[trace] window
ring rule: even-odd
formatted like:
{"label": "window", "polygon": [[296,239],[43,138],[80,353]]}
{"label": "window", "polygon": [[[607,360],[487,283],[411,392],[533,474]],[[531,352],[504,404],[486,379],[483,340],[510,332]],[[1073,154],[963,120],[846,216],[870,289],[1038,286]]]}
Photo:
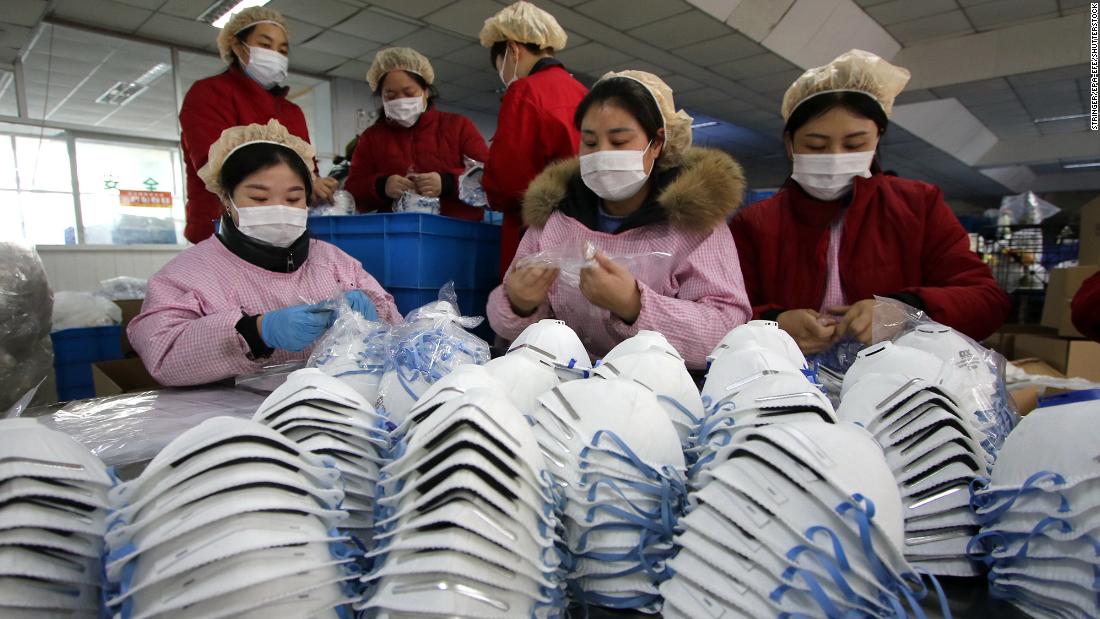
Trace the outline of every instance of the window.
{"label": "window", "polygon": [[29,128],[10,125],[0,125],[0,240],[26,241],[37,244],[62,244],[75,242],[75,214],[67,145],[62,131],[41,130],[30,136]]}
{"label": "window", "polygon": [[14,74],[10,71],[0,70],[0,115],[10,116],[14,117],[18,115]]}

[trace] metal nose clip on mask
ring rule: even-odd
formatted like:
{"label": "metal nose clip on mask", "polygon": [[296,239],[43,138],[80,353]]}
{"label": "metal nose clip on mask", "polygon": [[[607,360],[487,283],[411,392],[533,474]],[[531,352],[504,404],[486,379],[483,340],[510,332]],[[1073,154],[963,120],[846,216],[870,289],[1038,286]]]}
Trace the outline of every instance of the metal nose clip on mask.
{"label": "metal nose clip on mask", "polygon": [[1005,441],[989,479],[975,482],[972,503],[983,528],[971,545],[972,554],[990,568],[991,593],[997,598],[1006,599],[1029,615],[1039,617],[1100,615],[1100,499],[1100,450],[1095,439],[1095,421],[1100,411],[1100,390],[1074,392],[1041,400],[1039,408],[1025,417]]}
{"label": "metal nose clip on mask", "polygon": [[589,355],[577,334],[561,320],[544,319],[527,327],[512,343],[508,350],[509,354],[523,350],[528,353],[547,358],[553,363],[562,382],[588,377],[592,366]]}
{"label": "metal nose clip on mask", "polygon": [[68,436],[39,424],[35,419],[12,418],[0,420],[0,598],[0,615],[35,616],[96,616],[102,585],[100,559],[106,527],[107,492],[113,482],[104,464],[85,448]]}

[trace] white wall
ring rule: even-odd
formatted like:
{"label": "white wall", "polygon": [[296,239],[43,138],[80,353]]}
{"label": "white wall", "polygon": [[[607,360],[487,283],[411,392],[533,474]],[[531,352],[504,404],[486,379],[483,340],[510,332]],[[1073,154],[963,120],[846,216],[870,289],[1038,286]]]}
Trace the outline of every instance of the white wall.
{"label": "white wall", "polygon": [[98,289],[100,281],[119,276],[128,276],[148,279],[176,255],[183,250],[184,246],[141,245],[120,247],[110,246],[52,246],[40,245],[36,248],[43,262],[51,289],[55,291],[93,291]]}

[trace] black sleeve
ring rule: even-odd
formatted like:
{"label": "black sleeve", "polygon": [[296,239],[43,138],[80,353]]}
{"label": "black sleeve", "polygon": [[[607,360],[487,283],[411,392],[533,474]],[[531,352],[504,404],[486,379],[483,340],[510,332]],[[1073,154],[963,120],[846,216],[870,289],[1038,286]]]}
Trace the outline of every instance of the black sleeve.
{"label": "black sleeve", "polygon": [[441,197],[448,198],[457,196],[457,180],[454,174],[445,172],[440,173],[441,181]]}
{"label": "black sleeve", "polygon": [[773,321],[778,322],[778,316],[786,310],[780,309],[773,309],[762,313],[760,319],[769,321]]}
{"label": "black sleeve", "polygon": [[379,175],[375,183],[375,189],[376,193],[381,199],[385,200],[389,199],[385,189],[386,183],[389,177],[385,175]]}
{"label": "black sleeve", "polygon": [[902,302],[923,312],[927,311],[925,304],[918,294],[910,292],[900,292],[895,294],[885,295],[888,297]]}
{"label": "black sleeve", "polygon": [[245,340],[248,345],[250,350],[249,357],[252,359],[260,359],[268,357],[274,352],[274,349],[267,346],[264,342],[257,326],[257,315],[250,316],[246,314],[236,323],[236,330]]}

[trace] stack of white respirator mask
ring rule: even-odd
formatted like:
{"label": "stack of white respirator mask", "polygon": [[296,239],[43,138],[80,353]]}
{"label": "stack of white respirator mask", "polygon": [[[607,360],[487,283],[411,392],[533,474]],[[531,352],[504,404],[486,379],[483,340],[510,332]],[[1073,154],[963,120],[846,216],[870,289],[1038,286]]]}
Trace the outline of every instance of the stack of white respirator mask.
{"label": "stack of white respirator mask", "polygon": [[426,414],[410,425],[392,463],[383,468],[375,548],[368,556],[374,558],[374,569],[362,579],[369,587],[358,609],[380,617],[458,616],[488,619],[499,617],[560,617],[564,611],[565,592],[561,575],[553,490],[532,427],[500,388],[484,386],[469,388],[425,409]]}
{"label": "stack of white respirator mask", "polygon": [[389,420],[377,412],[359,392],[344,382],[317,369],[307,368],[290,374],[284,384],[271,393],[254,414],[253,420],[269,427],[306,450],[320,457],[329,458],[339,475],[344,494],[341,506],[350,516],[341,523],[340,528],[363,543],[369,543],[373,525],[374,504],[381,466],[386,463],[391,444]]}
{"label": "stack of white respirator mask", "polygon": [[592,366],[589,355],[577,334],[561,320],[543,319],[527,327],[511,344],[507,354],[519,353],[538,359],[544,359],[553,364],[561,382],[590,377]]}
{"label": "stack of white respirator mask", "polygon": [[42,426],[34,419],[0,419],[0,617],[56,617],[97,618],[103,582],[100,560],[106,527],[107,493],[113,482],[103,463],[69,436]]}
{"label": "stack of white respirator mask", "polygon": [[1005,441],[989,478],[974,483],[973,506],[983,527],[971,547],[973,555],[989,566],[990,593],[996,598],[1005,599],[1034,618],[1100,617],[1100,443],[1097,439],[1097,420],[1100,416],[1100,389],[1063,394],[1042,400],[1039,408],[1027,415]]}
{"label": "stack of white respirator mask", "polygon": [[969,509],[969,485],[975,478],[986,474],[992,457],[981,444],[984,436],[976,426],[974,414],[962,406],[958,397],[940,381],[944,365],[939,357],[916,348],[885,342],[862,350],[845,376],[838,415],[842,421],[857,424],[872,434],[882,447],[899,486],[905,507],[906,539],[905,552],[910,561],[934,574],[956,576],[972,576],[980,573],[980,566],[967,557],[967,546],[977,531],[978,523]]}
{"label": "stack of white respirator mask", "polygon": [[180,435],[164,448],[138,478],[111,489],[105,572],[112,587],[107,599],[108,608],[124,619],[170,616],[180,619],[255,618],[278,616],[345,618],[356,594],[354,549],[336,527],[348,517],[339,507],[345,497],[331,459],[316,455],[272,429],[256,422],[227,417],[214,417]]}
{"label": "stack of white respirator mask", "polygon": [[564,531],[565,568],[574,600],[585,605],[654,613],[660,609],[659,584],[671,575],[666,564],[674,549],[672,541],[686,495],[685,478],[686,466],[677,429],[652,390],[630,379],[598,377],[565,383],[540,397],[534,416],[536,437],[558,488]]}
{"label": "stack of white respirator mask", "polygon": [[722,460],[700,475],[700,489],[691,493],[689,513],[680,520],[681,532],[675,540],[680,551],[669,564],[675,575],[660,587],[666,601],[662,612],[666,618],[803,616],[808,617],[924,617],[918,602],[926,593],[922,580],[903,556],[902,505],[896,484],[879,446],[867,432],[850,424],[828,424],[817,421],[796,421],[747,429],[733,436],[733,448]]}

